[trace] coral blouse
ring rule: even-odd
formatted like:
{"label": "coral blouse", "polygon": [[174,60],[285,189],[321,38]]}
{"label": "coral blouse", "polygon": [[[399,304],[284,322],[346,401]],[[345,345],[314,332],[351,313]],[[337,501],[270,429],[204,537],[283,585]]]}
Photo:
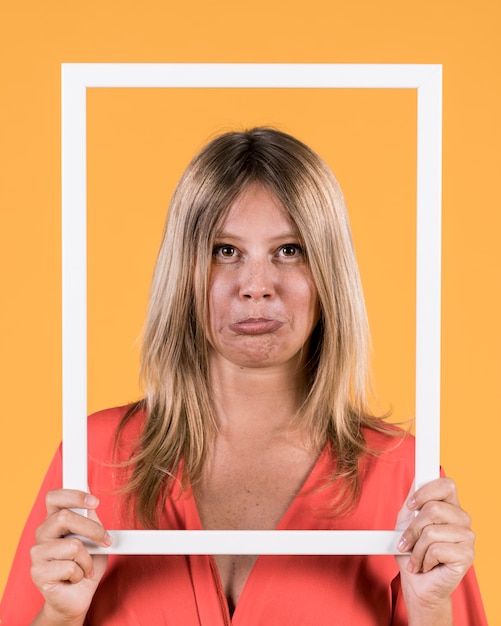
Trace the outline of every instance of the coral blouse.
{"label": "coral blouse", "polygon": [[[253,626],[286,624],[292,626],[354,625],[358,626],[407,625],[406,612],[400,588],[398,567],[393,556],[328,556],[322,555],[258,556],[231,618],[214,559],[209,555],[152,555],[138,556],[112,555],[87,615],[87,624],[101,626],[197,626]],[[326,507],[335,494],[336,484],[319,489],[332,472],[332,462],[327,447],[321,454],[299,493],[289,507],[279,524],[277,529],[393,529],[397,514],[409,491],[414,475],[414,445],[412,437],[394,438],[368,430],[366,436],[369,445],[383,451],[379,456],[366,455],[361,464],[362,494],[357,506],[347,517],[332,519]],[[46,516],[44,499],[47,491],[61,487],[61,450],[59,448],[49,469],[21,538],[0,608],[0,625],[5,626],[29,625],[42,606],[43,598],[31,581],[29,549],[34,542],[35,530]],[[100,412],[89,417],[89,489],[101,499],[97,512],[107,530],[124,528],[112,465],[113,442],[116,428],[127,407],[121,407]],[[487,624],[474,572],[471,568],[453,595],[454,625],[459,626],[482,626]],[[175,485],[163,512],[161,528],[202,530],[191,488],[183,491]],[[126,426],[120,451],[122,458],[127,458],[143,424],[144,415],[136,414]]]}

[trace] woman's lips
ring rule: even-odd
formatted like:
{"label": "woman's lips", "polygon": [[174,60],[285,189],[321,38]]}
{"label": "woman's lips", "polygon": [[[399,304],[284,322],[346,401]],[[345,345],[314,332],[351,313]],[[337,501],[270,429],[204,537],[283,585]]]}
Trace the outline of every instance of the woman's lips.
{"label": "woman's lips", "polygon": [[249,318],[230,325],[230,329],[237,334],[250,335],[258,335],[273,332],[279,329],[283,324],[283,322],[273,319],[259,318]]}

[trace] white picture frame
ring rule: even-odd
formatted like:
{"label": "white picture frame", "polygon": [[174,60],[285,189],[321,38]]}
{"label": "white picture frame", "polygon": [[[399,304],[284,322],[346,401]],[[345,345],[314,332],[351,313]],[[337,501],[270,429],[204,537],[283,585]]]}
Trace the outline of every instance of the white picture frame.
{"label": "white picture frame", "polygon": [[[86,266],[86,88],[309,88],[342,89],[372,88],[413,89],[417,91],[416,307],[416,442],[415,483],[417,487],[439,476],[440,436],[440,339],[442,107],[442,66],[435,64],[62,64],[62,291],[63,487],[87,491],[87,341]],[[115,542],[110,549],[90,548],[94,552],[104,551],[111,554],[395,554],[400,532],[390,530],[316,531],[168,531],[110,530]]]}

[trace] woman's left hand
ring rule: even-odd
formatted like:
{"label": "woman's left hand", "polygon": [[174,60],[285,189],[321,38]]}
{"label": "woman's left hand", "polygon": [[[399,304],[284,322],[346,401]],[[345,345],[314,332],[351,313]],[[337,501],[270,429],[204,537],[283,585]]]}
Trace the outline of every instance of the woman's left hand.
{"label": "woman's left hand", "polygon": [[454,481],[448,478],[440,478],[425,485],[410,495],[399,513],[396,526],[397,530],[404,530],[398,548],[400,552],[409,554],[396,556],[400,571],[402,588],[409,617],[413,614],[444,615],[450,612],[450,595],[457,586],[473,562],[475,536],[471,528],[471,517],[460,507]]}

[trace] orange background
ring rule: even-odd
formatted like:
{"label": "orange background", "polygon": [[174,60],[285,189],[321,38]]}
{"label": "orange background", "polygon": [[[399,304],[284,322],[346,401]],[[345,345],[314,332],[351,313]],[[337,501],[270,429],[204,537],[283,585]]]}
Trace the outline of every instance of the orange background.
{"label": "orange background", "polygon": [[[60,436],[61,403],[60,326],[60,63],[69,62],[443,63],[444,73],[442,464],[457,481],[463,506],[471,512],[478,537],[476,567],[490,624],[501,624],[501,609],[495,599],[496,565],[501,556],[494,529],[500,512],[495,462],[500,413],[497,399],[500,377],[499,229],[500,59],[499,28],[501,9],[494,0],[403,3],[393,0],[344,2],[313,0],[306,11],[301,2],[254,2],[252,6],[223,2],[176,5],[152,0],[140,3],[91,0],[84,4],[4,0],[0,4],[0,147],[1,327],[3,331],[1,359],[2,402],[0,468],[3,517],[0,544],[0,591],[4,584],[21,528]],[[392,405],[395,419],[407,419],[413,412],[414,309],[415,91],[387,90],[88,90],[89,156],[89,410],[137,398],[137,339],[144,311],[150,274],[171,189],[191,155],[217,130],[261,123],[274,124],[303,138],[328,160],[343,186],[349,207],[374,336],[376,382],[383,410]]]}

